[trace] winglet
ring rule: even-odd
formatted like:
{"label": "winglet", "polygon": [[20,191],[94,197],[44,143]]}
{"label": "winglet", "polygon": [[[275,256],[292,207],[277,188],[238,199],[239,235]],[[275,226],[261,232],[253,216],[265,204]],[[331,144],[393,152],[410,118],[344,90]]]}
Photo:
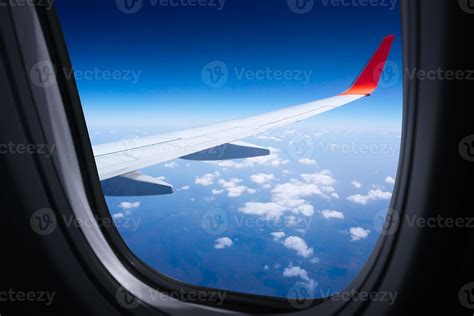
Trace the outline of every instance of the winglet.
{"label": "winglet", "polygon": [[375,53],[372,57],[359,76],[348,90],[340,95],[370,95],[374,92],[377,87],[393,42],[396,35],[391,35],[386,37],[385,37]]}

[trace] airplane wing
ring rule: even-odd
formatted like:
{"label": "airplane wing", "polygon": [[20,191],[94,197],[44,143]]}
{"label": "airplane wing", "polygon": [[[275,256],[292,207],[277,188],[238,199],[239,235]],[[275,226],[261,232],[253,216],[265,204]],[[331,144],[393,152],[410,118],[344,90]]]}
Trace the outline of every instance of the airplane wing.
{"label": "airplane wing", "polygon": [[385,37],[379,47],[361,73],[349,89],[340,95],[245,118],[153,136],[94,146],[93,151],[104,194],[110,196],[132,196],[169,194],[173,192],[173,187],[159,179],[142,174],[138,170],[161,163],[179,158],[183,159],[205,161],[237,159],[269,155],[269,149],[239,141],[240,140],[272,129],[290,124],[321,114],[362,98],[369,96],[374,92],[378,84],[394,39],[392,35]]}

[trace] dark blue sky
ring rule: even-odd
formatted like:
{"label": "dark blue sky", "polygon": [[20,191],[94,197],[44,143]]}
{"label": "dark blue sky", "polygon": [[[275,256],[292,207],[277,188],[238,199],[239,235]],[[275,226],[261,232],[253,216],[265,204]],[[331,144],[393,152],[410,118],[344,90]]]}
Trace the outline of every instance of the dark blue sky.
{"label": "dark blue sky", "polygon": [[[338,94],[347,88],[373,53],[383,37],[389,34],[398,35],[389,59],[401,66],[401,42],[398,5],[394,11],[387,7],[350,7],[325,5],[317,0],[313,10],[306,14],[296,14],[290,9],[286,0],[259,1],[243,0],[227,0],[222,10],[215,7],[161,6],[150,0],[143,0],[142,9],[134,14],[123,14],[113,0],[64,2],[57,3],[58,11],[74,67],[78,72],[94,69],[137,73],[139,80],[104,80],[100,77],[93,80],[78,79],[78,85],[88,121],[92,125],[120,126],[141,124],[153,126],[175,120],[185,113],[191,120],[184,122],[180,121],[179,128],[262,112]],[[336,123],[351,121],[356,127],[371,124],[376,120],[393,129],[399,128],[401,113],[401,79],[380,90],[369,100],[326,116],[327,122]],[[249,80],[237,77],[240,70],[259,70],[306,71],[311,76],[306,80]],[[208,87],[200,76],[206,64],[215,60],[222,61],[229,67],[229,78],[225,85],[219,88]]]}

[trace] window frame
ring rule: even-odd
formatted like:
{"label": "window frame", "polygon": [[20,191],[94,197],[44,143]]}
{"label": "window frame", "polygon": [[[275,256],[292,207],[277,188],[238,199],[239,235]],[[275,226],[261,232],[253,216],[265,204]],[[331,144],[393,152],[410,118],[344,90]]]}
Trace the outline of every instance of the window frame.
{"label": "window frame", "polygon": [[[190,311],[197,314],[210,315],[215,312],[218,316],[223,310],[255,314],[259,313],[263,314],[279,312],[298,312],[302,314],[327,313],[337,313],[353,302],[337,302],[325,299],[311,300],[311,306],[304,310],[295,309],[286,299],[282,299],[199,287],[170,279],[144,263],[131,252],[113,225],[98,225],[94,227],[81,227],[82,233],[88,241],[98,260],[120,285],[130,289],[130,293],[136,293],[141,302],[162,311],[175,313],[177,308],[184,314]],[[76,217],[80,218],[86,216],[97,215],[100,221],[111,221],[111,216],[102,193],[77,87],[74,78],[67,80],[62,72],[58,72],[56,92],[52,93],[50,89],[44,89],[36,92],[35,98],[53,100],[62,107],[64,112],[55,116],[56,122],[66,119],[63,124],[70,129],[61,137],[52,128],[49,132],[50,141],[59,145],[69,135],[77,157],[76,171],[80,172],[78,178],[73,179],[71,173],[58,170],[63,184],[68,182],[77,189],[82,190],[84,200],[80,201],[69,192],[64,192]],[[68,69],[72,68],[66,44],[55,11],[42,8],[27,7],[11,9],[17,24],[17,28],[21,27],[35,35],[34,42],[44,42],[43,52],[23,50],[23,58],[32,61],[48,54],[53,64]],[[141,286],[161,291],[176,291],[184,288],[188,291],[216,291],[228,293],[224,306],[190,304],[186,302],[154,302],[140,295],[134,288],[133,282],[120,282],[121,278],[142,282]],[[398,238],[398,233],[390,236],[381,236],[372,254],[359,274],[346,290],[368,288],[374,288],[383,274],[384,268],[379,268],[386,264]],[[410,171],[409,164],[414,144],[411,136],[413,128],[413,108],[409,109],[405,100],[403,124],[402,151],[399,162],[397,181],[391,203],[391,209],[404,209],[396,205],[401,205]],[[105,246],[109,247],[116,259],[122,266],[121,273],[130,275],[120,277],[101,256],[100,251],[105,251]],[[405,3],[402,7],[402,25],[405,32],[411,23],[404,14],[409,9],[414,9]],[[404,33],[404,65],[409,54],[405,49],[408,43],[416,43],[416,32],[406,38]],[[102,233],[103,238],[95,239],[96,243],[107,241],[107,245],[94,245],[91,236],[91,229],[100,229],[92,233],[95,237]],[[404,93],[406,101],[407,90],[414,89],[413,84],[405,81]],[[67,155],[59,150],[57,159],[64,160]],[[25,44],[29,35],[24,35],[18,42]],[[86,265],[92,270],[95,263],[89,260]],[[48,122],[43,121],[43,126],[46,130]],[[48,108],[49,114],[53,113],[53,108]]]}

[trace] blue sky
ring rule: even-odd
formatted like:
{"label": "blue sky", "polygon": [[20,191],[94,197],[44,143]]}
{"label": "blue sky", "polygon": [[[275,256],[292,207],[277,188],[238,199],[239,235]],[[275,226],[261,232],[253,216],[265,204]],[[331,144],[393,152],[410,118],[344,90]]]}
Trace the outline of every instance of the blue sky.
{"label": "blue sky", "polygon": [[[316,1],[313,9],[304,15],[295,13],[286,1],[227,0],[221,11],[214,7],[165,6],[151,0],[143,0],[143,7],[135,14],[124,14],[113,1],[93,1],[57,2],[58,12],[68,46],[92,142],[98,144],[191,127],[263,112],[339,94],[347,89],[386,35],[395,34],[396,38],[389,60],[389,69],[374,95],[312,119],[245,140],[272,149],[271,157],[217,163],[174,161],[148,168],[142,171],[175,185],[176,193],[170,196],[106,198],[123,239],[137,256],[163,274],[188,283],[250,293],[286,297],[293,286],[310,289],[310,298],[341,290],[351,282],[369,256],[378,238],[373,218],[385,212],[389,204],[398,161],[402,110],[402,82],[398,74],[401,67],[401,42],[398,3],[393,10],[383,6],[337,6],[325,1]],[[214,65],[226,66],[225,80],[214,86],[207,75]],[[292,148],[292,142],[307,139],[310,152],[301,155]],[[217,231],[209,231],[206,220],[226,218],[226,224]],[[286,79],[275,76],[277,72],[287,72]],[[251,76],[259,71],[265,73],[260,79]]]}
{"label": "blue sky", "polygon": [[[115,5],[115,1],[87,1],[58,3],[62,23],[75,69],[79,72],[94,69],[116,71],[123,71],[123,80],[77,80],[88,121],[94,126],[138,125],[154,127],[159,124],[166,129],[216,121],[257,113],[339,94],[349,86],[373,53],[384,36],[391,34],[398,35],[389,59],[401,66],[401,43],[398,6],[394,11],[384,7],[343,7],[325,6],[317,0],[313,10],[306,15],[296,14],[290,10],[287,1],[257,1],[241,0],[227,1],[223,10],[206,7],[183,7],[155,6],[145,0],[142,10],[135,14],[123,14]],[[402,81],[398,80],[362,103],[326,115],[324,121],[345,126],[349,124],[356,128],[371,126],[399,129]],[[238,74],[243,70],[267,70],[304,71],[311,74],[308,80],[250,80],[239,78]],[[206,85],[201,75],[204,67],[212,61],[223,61],[229,68],[229,79],[223,87],[213,88]],[[191,119],[184,122],[180,118],[184,114]],[[130,81],[126,77],[126,72],[130,72]]]}

